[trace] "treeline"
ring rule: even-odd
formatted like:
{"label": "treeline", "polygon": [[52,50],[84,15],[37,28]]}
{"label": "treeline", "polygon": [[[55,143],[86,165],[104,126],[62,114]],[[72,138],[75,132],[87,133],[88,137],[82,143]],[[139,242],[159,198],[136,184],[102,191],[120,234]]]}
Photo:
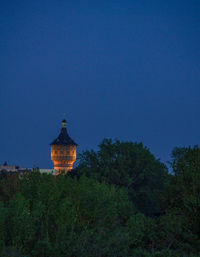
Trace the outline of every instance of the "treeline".
{"label": "treeline", "polygon": [[124,257],[128,256],[141,257],[195,257],[200,256],[200,148],[196,146],[192,148],[175,148],[172,153],[171,164],[172,170],[169,174],[167,167],[158,160],[141,144],[108,140],[103,140],[98,151],[85,151],[80,155],[78,167],[66,175],[52,176],[54,175],[41,174],[37,171],[25,174],[22,178],[17,175],[8,175],[0,176],[0,256],[21,257],[39,256],[44,257],[62,257],[66,256],[73,257]]}

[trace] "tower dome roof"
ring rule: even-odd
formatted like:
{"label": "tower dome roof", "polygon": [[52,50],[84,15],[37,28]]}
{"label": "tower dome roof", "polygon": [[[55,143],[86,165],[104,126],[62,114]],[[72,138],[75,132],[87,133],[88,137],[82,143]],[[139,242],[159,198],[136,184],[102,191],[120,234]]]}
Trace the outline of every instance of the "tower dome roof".
{"label": "tower dome roof", "polygon": [[64,126],[63,125],[64,122],[66,125],[66,120],[63,120],[62,122],[62,126],[59,136],[49,145],[77,145],[69,136],[67,130],[68,129]]}

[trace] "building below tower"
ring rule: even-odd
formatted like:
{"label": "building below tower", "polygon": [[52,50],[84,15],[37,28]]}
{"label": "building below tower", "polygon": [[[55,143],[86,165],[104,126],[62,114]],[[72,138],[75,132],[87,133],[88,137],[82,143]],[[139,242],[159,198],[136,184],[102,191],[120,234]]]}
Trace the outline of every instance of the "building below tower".
{"label": "building below tower", "polygon": [[62,120],[62,126],[61,131],[58,137],[50,144],[51,148],[51,159],[54,164],[54,169],[55,169],[57,174],[63,173],[61,172],[67,173],[68,171],[73,169],[73,164],[76,160],[76,150],[77,144],[69,137],[66,126],[66,120]]}

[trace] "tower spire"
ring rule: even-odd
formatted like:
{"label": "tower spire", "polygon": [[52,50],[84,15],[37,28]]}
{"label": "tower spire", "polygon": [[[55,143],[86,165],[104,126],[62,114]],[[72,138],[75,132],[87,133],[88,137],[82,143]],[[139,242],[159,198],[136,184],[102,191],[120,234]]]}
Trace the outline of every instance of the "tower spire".
{"label": "tower spire", "polygon": [[66,122],[67,124],[66,119],[66,113],[63,113],[62,127],[62,128],[66,128]]}
{"label": "tower spire", "polygon": [[66,119],[63,119],[62,122],[62,128],[66,128]]}

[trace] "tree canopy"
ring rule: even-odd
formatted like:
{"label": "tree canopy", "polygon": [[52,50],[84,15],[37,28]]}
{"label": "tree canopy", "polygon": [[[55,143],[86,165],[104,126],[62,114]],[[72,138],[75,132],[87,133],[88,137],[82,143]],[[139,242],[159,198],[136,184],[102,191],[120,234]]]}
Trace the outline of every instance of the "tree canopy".
{"label": "tree canopy", "polygon": [[171,162],[172,172],[168,174],[166,166],[158,160],[142,144],[105,140],[99,145],[99,151],[85,151],[80,157],[80,165],[73,171],[65,175],[54,176],[40,173],[36,170],[32,172],[27,172],[22,176],[6,174],[0,175],[0,256],[17,257],[33,257],[37,256],[46,257],[62,256],[121,257],[195,257],[200,256],[200,152],[199,146],[173,149]]}
{"label": "tree canopy", "polygon": [[80,162],[79,166],[73,171],[73,175],[79,176],[83,174],[100,182],[106,182],[114,185],[118,187],[122,187],[127,188],[130,198],[138,210],[148,215],[152,215],[161,211],[159,208],[159,203],[160,199],[159,195],[163,188],[168,176],[168,171],[166,166],[154,157],[154,156],[142,143],[122,142],[118,140],[113,141],[110,139],[104,139],[102,143],[99,146],[99,150],[96,152],[92,150],[90,151],[85,151],[79,156]]}

